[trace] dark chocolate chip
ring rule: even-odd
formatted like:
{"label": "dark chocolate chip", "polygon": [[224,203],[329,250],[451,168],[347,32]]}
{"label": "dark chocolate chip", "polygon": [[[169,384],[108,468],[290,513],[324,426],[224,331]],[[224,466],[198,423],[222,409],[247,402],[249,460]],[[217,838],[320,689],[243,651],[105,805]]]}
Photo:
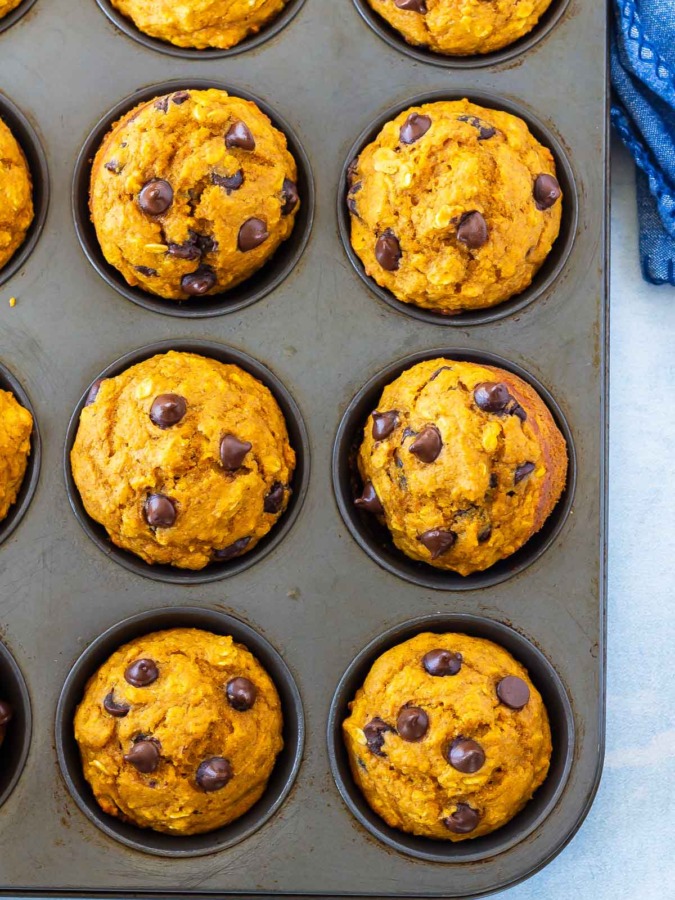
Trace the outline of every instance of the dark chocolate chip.
{"label": "dark chocolate chip", "polygon": [[172,499],[162,494],[156,493],[149,496],[145,502],[144,507],[144,513],[147,523],[152,527],[170,527],[174,525],[177,517],[177,511],[175,503]]}
{"label": "dark chocolate chip", "polygon": [[184,417],[187,411],[187,405],[186,401],[182,396],[172,393],[168,393],[157,396],[153,402],[150,411],[150,417],[153,423],[158,427],[162,429],[167,429],[179,423]]}
{"label": "dark chocolate chip", "polygon": [[174,258],[192,261],[201,258],[201,252],[198,246],[193,241],[188,241],[182,244],[170,243],[168,244],[167,253]]}
{"label": "dark chocolate chip", "polygon": [[181,105],[190,99],[190,93],[187,91],[181,91],[174,93],[171,97],[171,101],[176,105]]}
{"label": "dark chocolate chip", "polygon": [[214,757],[204,761],[199,765],[196,776],[196,782],[205,792],[214,792],[222,789],[232,780],[234,773],[231,763],[227,759],[220,757]]}
{"label": "dark chocolate chip", "polygon": [[416,12],[422,14],[427,14],[427,8],[425,0],[394,0],[395,6],[400,9]]}
{"label": "dark chocolate chip", "polygon": [[225,139],[226,145],[229,149],[237,148],[244,150],[251,151],[255,149],[256,143],[252,133],[246,124],[242,121],[238,121],[232,125],[228,131]]}
{"label": "dark chocolate chip", "polygon": [[247,441],[242,441],[232,434],[227,434],[222,438],[220,446],[220,455],[222,464],[225,469],[229,471],[235,471],[241,467],[246,457],[252,448],[252,444]]}
{"label": "dark chocolate chip", "polygon": [[411,428],[410,427],[406,427],[403,432],[401,442],[403,445],[408,437],[416,437],[418,433]]}
{"label": "dark chocolate chip", "polygon": [[420,535],[418,539],[427,549],[431,554],[432,560],[436,560],[450,550],[455,544],[457,540],[457,536],[453,531],[437,529],[432,529]]}
{"label": "dark chocolate chip", "polygon": [[162,179],[153,179],[144,185],[139,194],[139,204],[142,210],[148,215],[155,216],[165,213],[172,206],[174,194],[172,186],[166,181]]}
{"label": "dark chocolate chip", "polygon": [[282,192],[282,201],[281,216],[288,216],[295,210],[299,203],[300,199],[296,183],[290,179],[286,178],[283,183]]}
{"label": "dark chocolate chip", "polygon": [[359,162],[359,158],[357,157],[350,162],[347,171],[347,178],[348,184],[352,184],[356,175],[357,170]]}
{"label": "dark chocolate chip", "polygon": [[149,277],[154,277],[158,275],[158,271],[150,267],[142,266],[135,266],[134,269],[144,276]]}
{"label": "dark chocolate chip", "polygon": [[497,132],[495,128],[483,122],[477,116],[463,115],[458,117],[458,121],[469,123],[471,125],[479,131],[478,140],[480,141],[487,140],[494,136]]}
{"label": "dark chocolate chip", "polygon": [[427,652],[422,660],[423,667],[429,675],[436,677],[444,677],[457,675],[461,668],[463,659],[461,653],[454,652],[443,649],[437,649]]}
{"label": "dark chocolate chip", "polygon": [[496,692],[499,699],[503,704],[512,709],[519,710],[525,707],[529,701],[530,697],[530,689],[526,682],[522,679],[516,676],[505,676],[497,685]]}
{"label": "dark chocolate chip", "polygon": [[402,143],[409,145],[414,143],[421,139],[429,130],[432,124],[432,119],[428,116],[415,113],[411,113],[406,120],[400,130],[400,139]]}
{"label": "dark chocolate chip", "polygon": [[369,750],[375,755],[382,757],[386,756],[382,749],[384,745],[385,739],[384,735],[388,732],[392,732],[395,730],[380,718],[380,717],[376,717],[365,725],[363,730]]}
{"label": "dark chocolate chip", "polygon": [[523,407],[516,401],[509,405],[507,411],[508,413],[517,417],[524,423],[527,419],[527,414]]}
{"label": "dark chocolate chip", "polygon": [[402,253],[399,240],[391,229],[387,229],[377,240],[375,250],[375,255],[377,260],[381,267],[388,271],[394,271],[398,270]]}
{"label": "dark chocolate chip", "polygon": [[125,672],[125,680],[131,685],[139,688],[148,686],[155,682],[159,676],[159,671],[153,659],[144,658],[135,661],[128,666]]}
{"label": "dark chocolate chip", "polygon": [[499,413],[505,410],[511,398],[507,387],[502,383],[483,382],[477,385],[474,390],[474,399],[478,407],[485,412],[494,413]]}
{"label": "dark chocolate chip", "polygon": [[231,176],[223,176],[216,173],[212,173],[211,178],[212,183],[217,186],[225,189],[228,195],[241,188],[244,182],[244,174],[241,169]]}
{"label": "dark chocolate chip", "polygon": [[103,701],[103,706],[106,712],[116,718],[123,718],[127,716],[131,708],[128,704],[115,702],[114,697],[114,692],[111,690],[106,696]]}
{"label": "dark chocolate chip", "polygon": [[190,236],[191,240],[197,247],[204,256],[214,251],[218,248],[218,244],[212,236],[200,234],[190,230]]}
{"label": "dark chocolate chip", "polygon": [[559,184],[557,180],[554,176],[547,174],[540,174],[535,181],[533,193],[536,205],[539,210],[543,211],[552,207],[561,196],[562,192]]}
{"label": "dark chocolate chip", "polygon": [[160,759],[160,751],[156,741],[152,740],[141,740],[134,744],[130,751],[124,755],[124,760],[132,765],[138,771],[143,774],[150,774],[156,771],[158,767]]}
{"label": "dark chocolate chip", "polygon": [[401,709],[397,718],[397,730],[401,738],[407,742],[417,742],[423,739],[427,733],[429,726],[429,719],[427,713],[419,707],[407,706]]}
{"label": "dark chocolate chip", "polygon": [[527,462],[517,468],[514,475],[514,484],[518,484],[534,471],[536,467],[534,463],[530,462]]}
{"label": "dark chocolate chip", "polygon": [[491,539],[492,533],[492,528],[489,524],[481,529],[477,537],[478,543],[485,543]]}
{"label": "dark chocolate chip", "polygon": [[489,481],[489,486],[491,489],[495,489],[498,485],[498,477],[496,473],[491,473]]}
{"label": "dark chocolate chip", "polygon": [[97,379],[92,385],[89,390],[85,403],[85,407],[92,405],[96,400],[100,390],[101,386],[105,379]]}
{"label": "dark chocolate chip", "polygon": [[270,491],[265,498],[264,503],[264,513],[276,514],[281,510],[285,496],[285,490],[284,485],[279,482],[275,482]]}
{"label": "dark chocolate chip", "polygon": [[0,727],[6,726],[12,719],[14,714],[12,706],[6,701],[0,699]]}
{"label": "dark chocolate chip", "polygon": [[385,439],[390,436],[397,426],[398,422],[398,412],[394,410],[383,412],[373,412],[372,417],[373,421],[372,430],[372,436],[375,441],[380,441]]}
{"label": "dark chocolate chip", "polygon": [[247,220],[240,228],[238,236],[238,248],[243,253],[251,251],[263,244],[269,237],[269,233],[267,229],[267,224],[264,220],[254,217]]}
{"label": "dark chocolate chip", "polygon": [[230,706],[238,712],[245,712],[251,709],[255,702],[257,695],[257,688],[249,679],[242,677],[237,677],[228,682],[226,689],[226,693]]}
{"label": "dark chocolate chip", "polygon": [[464,774],[473,774],[480,770],[484,764],[486,759],[484,750],[476,741],[458,736],[451,744],[447,752],[447,759],[454,768]]}
{"label": "dark chocolate chip", "polygon": [[450,832],[457,834],[467,834],[475,830],[478,824],[480,817],[478,812],[467,804],[462,803],[458,803],[455,812],[444,819],[444,824]]}
{"label": "dark chocolate chip", "polygon": [[192,273],[185,275],[181,280],[181,290],[185,293],[191,296],[200,296],[205,294],[216,285],[216,275],[212,268],[206,265],[201,265]]}
{"label": "dark chocolate chip", "polygon": [[347,198],[347,205],[350,212],[354,215],[358,215],[358,212],[356,204],[356,196],[363,188],[362,182],[356,182],[349,190]]}
{"label": "dark chocolate chip", "polygon": [[461,217],[457,229],[457,240],[462,243],[470,249],[477,249],[483,246],[488,240],[489,234],[486,220],[480,212],[475,210],[464,213]]}
{"label": "dark chocolate chip", "polygon": [[252,538],[247,536],[235,542],[231,545],[223,549],[214,551],[214,560],[221,562],[228,561],[242,554],[246,550]]}
{"label": "dark chocolate chip", "polygon": [[104,164],[104,168],[114,174],[118,175],[122,171],[122,167],[117,160],[113,159]]}
{"label": "dark chocolate chip", "polygon": [[168,109],[169,101],[169,96],[164,96],[155,101],[154,106],[157,109],[165,113]]}
{"label": "dark chocolate chip", "polygon": [[439,456],[443,447],[443,442],[438,428],[434,425],[429,425],[422,429],[414,440],[410,445],[409,452],[416,456],[420,461],[426,464],[433,463]]}
{"label": "dark chocolate chip", "polygon": [[432,375],[429,380],[431,382],[435,381],[444,370],[451,371],[453,367],[445,365],[437,369]]}
{"label": "dark chocolate chip", "polygon": [[361,497],[355,500],[355,505],[359,508],[376,515],[383,515],[384,509],[379,499],[371,482],[367,481],[364,486],[363,492]]}

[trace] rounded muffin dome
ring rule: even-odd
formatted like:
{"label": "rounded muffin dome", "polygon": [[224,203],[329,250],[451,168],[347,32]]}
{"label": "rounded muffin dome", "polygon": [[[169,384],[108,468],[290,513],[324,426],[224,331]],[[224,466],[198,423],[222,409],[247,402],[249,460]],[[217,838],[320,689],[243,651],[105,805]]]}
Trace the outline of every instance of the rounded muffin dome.
{"label": "rounded muffin dome", "polygon": [[18,402],[11,392],[0,390],[0,522],[7,516],[19,493],[26,472],[31,446],[31,437],[33,429],[33,419],[31,413]]}
{"label": "rounded muffin dome", "polygon": [[[23,151],[7,125],[0,118],[0,158],[4,162],[0,169],[0,270],[8,262],[23,242],[34,217],[32,179],[26,158]],[[2,14],[2,0],[0,0],[0,17]]]}

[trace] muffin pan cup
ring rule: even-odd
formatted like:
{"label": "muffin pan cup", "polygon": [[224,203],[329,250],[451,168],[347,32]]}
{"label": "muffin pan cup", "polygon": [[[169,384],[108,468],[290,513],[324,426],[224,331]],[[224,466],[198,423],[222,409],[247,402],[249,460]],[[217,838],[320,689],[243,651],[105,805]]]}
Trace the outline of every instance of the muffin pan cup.
{"label": "muffin pan cup", "polygon": [[25,16],[35,4],[36,0],[23,0],[17,7],[1,19],[0,20],[0,34],[7,30]]}
{"label": "muffin pan cup", "polygon": [[0,699],[9,703],[13,711],[13,717],[6,727],[5,737],[0,750],[0,808],[7,801],[21,777],[30,749],[32,722],[30,695],[22,673],[10,651],[0,640]]}
{"label": "muffin pan cup", "polygon": [[[42,135],[52,178],[51,224],[17,277],[0,289],[0,359],[28,388],[43,436],[41,482],[22,524],[0,548],[0,621],[3,639],[20,663],[32,699],[33,733],[26,767],[0,814],[0,893],[131,897],[140,895],[441,898],[482,896],[515,884],[551,861],[579,828],[598,788],[604,744],[604,649],[606,517],[607,153],[606,7],[594,0],[551,5],[559,18],[542,39],[505,62],[484,59],[468,72],[462,63],[428,64],[380,41],[350,2],[307,1],[291,24],[255,48],[214,62],[201,51],[189,60],[151,50],[114,29],[92,0],[42,0],[23,21],[0,37],[0,85]],[[84,650],[116,622],[147,614],[143,632],[159,627],[154,612],[189,607],[230,616],[267,638],[294,676],[306,716],[304,756],[292,788],[266,824],[235,842],[223,834],[174,858],[135,828],[125,843],[91,819],[98,813],[81,782],[74,795],[62,776],[54,744],[55,716],[62,688]],[[288,136],[299,134],[317,183],[313,231],[299,222],[293,236],[307,244],[301,260],[262,299],[221,297],[230,314],[207,318],[195,307],[179,321],[128,301],[88,263],[73,225],[72,173],[88,135],[106,117],[80,161],[75,193],[81,236],[91,238],[86,210],[87,169],[96,144],[113,118],[147,95],[223,82],[236,94],[259,97]],[[112,372],[171,347],[232,359],[269,384],[283,405],[286,392],[269,380],[272,372],[303,414],[294,444],[303,457],[293,506],[259,549],[224,568],[200,573],[160,572],[135,557],[121,558],[85,515],[73,516],[64,479],[64,443],[71,444],[85,388],[114,360]],[[336,196],[344,197],[344,166],[379,123],[417,98],[466,97],[520,114],[557,156],[565,185],[566,228],[550,259],[556,274],[532,302],[516,301],[446,327],[381,301],[346,258],[336,214]],[[337,454],[339,495],[333,491],[332,462],[341,421],[346,444],[370,410],[361,392],[381,389],[383,375],[408,360],[437,353],[496,362],[532,381],[558,418],[573,451],[570,487],[546,528],[516,558],[480,576],[437,584],[437,569],[397,572],[370,557],[395,553],[384,536],[365,530],[357,543],[338,506],[348,455]],[[428,618],[501,641],[526,663],[548,700],[559,756],[549,781],[510,826],[483,842],[440,848],[386,832],[351,791],[343,765],[341,794],[330,767],[339,765],[338,720],[371,655]],[[59,715],[74,785],[79,777],[63,700]],[[283,246],[263,273],[280,272],[288,262]],[[35,47],[40,47],[42,81],[35,81]],[[128,630],[108,645],[111,651],[133,633]]]}

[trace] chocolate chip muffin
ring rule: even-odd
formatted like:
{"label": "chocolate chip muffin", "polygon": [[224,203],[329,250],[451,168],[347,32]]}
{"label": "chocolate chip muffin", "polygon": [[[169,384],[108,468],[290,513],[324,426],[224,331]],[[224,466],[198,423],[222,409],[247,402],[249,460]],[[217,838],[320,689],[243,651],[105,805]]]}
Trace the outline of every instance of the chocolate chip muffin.
{"label": "chocolate chip muffin", "polygon": [[506,824],[522,809],[547,776],[552,750],[548,715],[540,695],[525,670],[506,650],[487,640],[456,634],[424,633],[387,651],[376,661],[353,702],[343,728],[353,776],[372,809],[391,826],[416,835],[443,840],[459,841],[487,834]]}
{"label": "chocolate chip muffin", "polygon": [[351,243],[369,276],[403,302],[445,314],[495,306],[527,289],[549,253],[561,227],[562,201],[552,153],[534,138],[523,121],[508,113],[486,109],[463,100],[435,102],[408,109],[386,124],[378,136],[350,166],[347,202],[351,217]]}
{"label": "chocolate chip muffin", "polygon": [[133,21],[137,28],[152,37],[183,47],[203,49],[208,48],[228,49],[240,43],[244,38],[257,33],[274,19],[284,8],[288,0],[190,0],[178,4],[171,0],[112,0],[112,5]]}
{"label": "chocolate chip muffin", "polygon": [[0,389],[0,522],[6,518],[19,493],[26,471],[31,448],[31,436],[33,428],[33,419],[31,413],[20,405],[12,393]]}
{"label": "chocolate chip muffin", "polygon": [[88,515],[104,526],[113,543],[152,564],[157,563],[198,570],[213,562],[227,561],[251,551],[274,526],[289,504],[295,459],[282,412],[269,389],[241,368],[189,353],[170,352],[141,362],[115,377],[94,384],[83,412],[71,454],[72,474]]}
{"label": "chocolate chip muffin", "polygon": [[531,32],[553,0],[460,0],[368,0],[369,5],[401,34],[408,43],[426,48],[440,54],[460,56],[484,54],[502,49]]}
{"label": "chocolate chip muffin", "polygon": [[[26,158],[19,144],[6,124],[0,119],[0,188],[0,270],[6,265],[23,242],[34,217],[32,193],[32,179]],[[0,0],[0,16],[3,14]],[[9,12],[12,4],[4,13]]]}
{"label": "chocolate chip muffin", "polygon": [[7,727],[13,718],[14,714],[12,706],[6,700],[0,700],[0,748],[2,745],[6,735]]}
{"label": "chocolate chip muffin", "polygon": [[104,257],[131,285],[170,301],[220,294],[236,286],[257,272],[291,234],[300,202],[297,186],[297,168],[284,137],[254,103],[229,95],[223,90],[179,91],[140,104],[117,122],[102,143],[92,165],[90,193],[91,216]]}
{"label": "chocolate chip muffin", "polygon": [[18,7],[23,0],[0,0],[0,20],[6,16],[10,12]]}
{"label": "chocolate chip muffin", "polygon": [[531,386],[508,371],[491,366],[440,358],[415,364],[385,388],[377,408],[367,420],[357,464],[364,484],[363,495],[355,501],[359,508],[385,522],[397,547],[411,559],[465,575],[484,570],[519,550],[543,525],[557,503],[565,486],[568,464],[566,443],[546,405]]}
{"label": "chocolate chip muffin", "polygon": [[232,822],[250,809],[261,798],[283,745],[281,701],[272,680],[249,650],[230,638],[195,629],[172,629],[137,638],[116,651],[88,682],[73,723],[86,777],[101,808],[107,813],[146,828],[174,835],[188,835],[208,832]]}

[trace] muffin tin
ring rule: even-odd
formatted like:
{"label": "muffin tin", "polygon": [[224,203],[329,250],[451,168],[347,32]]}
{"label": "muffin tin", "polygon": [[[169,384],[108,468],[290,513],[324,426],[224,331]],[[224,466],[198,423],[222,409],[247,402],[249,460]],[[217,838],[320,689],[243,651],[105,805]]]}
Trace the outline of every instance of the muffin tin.
{"label": "muffin tin", "polygon": [[[26,677],[33,711],[33,734],[24,768],[0,809],[0,887],[3,892],[135,895],[141,893],[411,897],[477,896],[508,886],[536,871],[560,851],[582,822],[599,783],[604,739],[604,687],[607,262],[607,104],[605,7],[592,0],[553,3],[550,16],[533,36],[497,58],[435,61],[380,41],[350,3],[298,2],[294,19],[256,47],[214,61],[209,53],[158,53],[118,32],[93,0],[49,0],[0,35],[0,102],[21,109],[44,145],[51,178],[51,206],[43,233],[0,290],[0,359],[30,394],[44,441],[39,487],[20,525],[0,547],[0,622],[2,641]],[[161,315],[122,296],[88,263],[73,225],[71,187],[79,153],[105,112],[169,81],[185,87],[207,81],[262,98],[288,136],[304,148],[316,181],[315,224],[305,252],[265,296],[212,318]],[[96,547],[69,508],[63,465],[68,423],[89,384],[114,360],[136,361],[158,344],[230,357],[242,352],[300,411],[298,433],[308,469],[299,478],[296,506],[280,523],[263,555],[208,584],[198,577],[144,578],[135,565],[125,566],[99,531]],[[475,320],[453,316],[450,329],[385,303],[356,273],[341,245],[334,198],[345,190],[343,166],[386,114],[414,103],[420,96],[461,96],[520,112],[556,154],[566,194],[565,230],[535,294]],[[428,571],[420,578],[373,560],[382,537],[350,524],[367,551],[352,536],[337,507],[348,508],[345,481],[355,430],[367,411],[366,395],[408,360],[441,353],[466,358],[499,359],[539,387],[566,432],[574,458],[570,486],[548,527],[510,564],[472,580],[436,583]],[[89,667],[129,635],[195,616],[254,643],[260,637],[280,656],[299,692],[306,721],[304,756],[293,781],[303,739],[296,694],[289,693],[290,753],[253,818],[199,846],[167,847],[150,835],[100,816],[80,779],[68,721]],[[338,727],[347,702],[376,652],[420,630],[450,627],[496,639],[525,663],[548,701],[555,741],[552,775],[525,811],[494,836],[442,847],[390,831],[368,811],[344,766]],[[37,191],[49,195],[47,177],[36,158],[32,163]],[[339,429],[335,466],[337,498],[332,491],[331,462]],[[311,216],[311,184],[306,180],[304,201]],[[29,738],[23,725],[8,741]]]}

